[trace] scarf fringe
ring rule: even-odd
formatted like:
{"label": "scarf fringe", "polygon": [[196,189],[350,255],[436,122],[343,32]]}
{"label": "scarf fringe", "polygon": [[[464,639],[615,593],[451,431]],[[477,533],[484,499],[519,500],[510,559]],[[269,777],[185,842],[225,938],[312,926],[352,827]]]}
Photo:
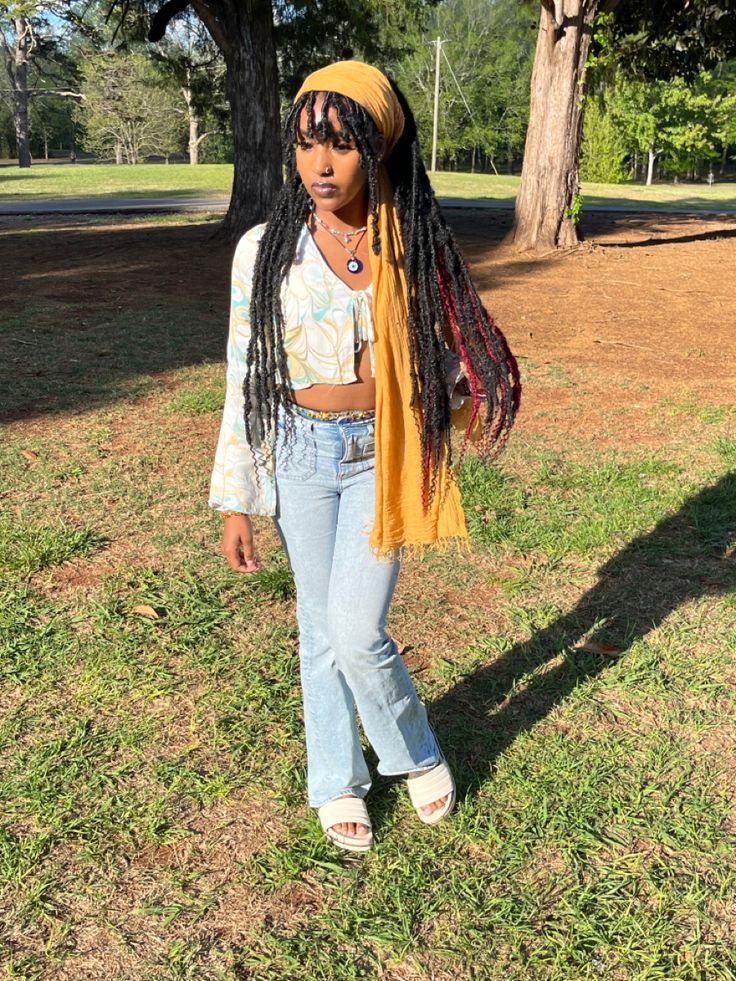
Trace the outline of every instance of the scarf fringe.
{"label": "scarf fringe", "polygon": [[380,560],[393,561],[416,561],[421,560],[432,554],[449,555],[466,557],[472,554],[473,549],[471,540],[467,534],[442,537],[433,542],[412,542],[394,546],[387,549],[370,546],[370,550],[374,556]]}

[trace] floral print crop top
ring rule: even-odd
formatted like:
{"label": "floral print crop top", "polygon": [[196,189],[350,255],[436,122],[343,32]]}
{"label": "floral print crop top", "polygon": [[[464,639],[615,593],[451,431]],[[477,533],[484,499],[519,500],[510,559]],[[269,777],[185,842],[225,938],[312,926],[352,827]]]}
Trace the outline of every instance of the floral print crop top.
{"label": "floral print crop top", "polygon": [[[292,389],[303,389],[317,383],[346,384],[356,381],[356,353],[367,340],[369,347],[371,371],[374,375],[374,339],[371,309],[371,286],[364,290],[352,290],[330,269],[305,225],[298,243],[296,257],[282,286],[281,295],[285,326],[284,343]],[[276,511],[275,481],[273,475],[273,440],[255,449],[259,473],[257,482],[253,457],[245,435],[243,386],[247,366],[246,357],[250,334],[249,304],[255,257],[265,226],[261,224],[249,230],[238,243],[233,262],[229,332],[227,350],[226,397],[210,486],[209,505],[216,510],[231,510],[249,514],[274,515]]]}

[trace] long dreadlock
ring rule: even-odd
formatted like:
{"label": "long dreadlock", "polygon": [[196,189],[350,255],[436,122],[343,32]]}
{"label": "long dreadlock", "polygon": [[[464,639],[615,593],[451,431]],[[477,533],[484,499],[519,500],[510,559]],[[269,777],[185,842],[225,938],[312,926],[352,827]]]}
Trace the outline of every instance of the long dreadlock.
{"label": "long dreadlock", "polygon": [[[453,236],[442,215],[422,162],[413,113],[394,81],[390,81],[405,117],[404,129],[386,164],[394,189],[394,201],[403,238],[408,299],[408,336],[412,389],[411,405],[419,407],[424,500],[431,500],[444,446],[451,465],[450,404],[445,382],[445,341],[451,337],[468,377],[471,408],[460,453],[461,458],[486,395],[487,411],[476,447],[481,457],[489,461],[504,445],[518,409],[521,389],[518,367],[504,337],[483,306]],[[311,200],[296,171],[296,148],[300,115],[306,108],[307,138],[353,140],[367,174],[368,204],[373,220],[372,251],[379,254],[377,125],[363,107],[344,95],[311,91],[303,94],[286,114],[283,130],[283,153],[287,178],[278,196],[259,245],[254,270],[250,307],[251,331],[244,388],[246,440],[253,446],[252,417],[261,438],[274,432],[280,411],[292,415],[293,404],[283,337],[285,328],[280,290],[295,257],[298,240],[311,207]],[[341,129],[334,135],[327,116],[335,108]],[[324,96],[320,121],[315,120],[315,103],[319,95]]]}

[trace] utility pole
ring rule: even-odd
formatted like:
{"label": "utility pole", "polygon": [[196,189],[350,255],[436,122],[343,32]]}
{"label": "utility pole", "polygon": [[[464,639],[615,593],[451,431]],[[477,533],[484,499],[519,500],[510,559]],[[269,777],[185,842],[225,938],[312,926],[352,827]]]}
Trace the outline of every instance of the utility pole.
{"label": "utility pole", "polygon": [[443,40],[438,36],[435,42],[436,48],[435,81],[433,119],[433,132],[431,162],[431,172],[436,172],[436,159],[438,132],[439,91],[440,73],[440,58]]}

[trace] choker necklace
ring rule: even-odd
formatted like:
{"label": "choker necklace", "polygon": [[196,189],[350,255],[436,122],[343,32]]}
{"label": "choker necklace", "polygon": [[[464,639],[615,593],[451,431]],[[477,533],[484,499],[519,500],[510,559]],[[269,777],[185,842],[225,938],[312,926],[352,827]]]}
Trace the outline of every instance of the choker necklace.
{"label": "choker necklace", "polygon": [[331,233],[335,237],[344,239],[347,245],[350,239],[365,232],[367,229],[367,224],[351,231],[344,231],[332,228],[322,219],[316,214],[316,211],[312,210],[312,214],[315,220],[322,228]]}
{"label": "choker necklace", "polygon": [[[333,229],[324,222],[313,211],[312,214],[316,222],[322,227],[334,235],[338,243],[350,254],[346,264],[347,271],[355,275],[359,274],[364,269],[364,264],[356,255],[357,250],[367,230],[367,225],[348,233],[341,232]],[[348,239],[356,235],[360,236],[355,244],[351,247],[348,243]],[[340,237],[346,238],[344,242],[340,240]]]}

